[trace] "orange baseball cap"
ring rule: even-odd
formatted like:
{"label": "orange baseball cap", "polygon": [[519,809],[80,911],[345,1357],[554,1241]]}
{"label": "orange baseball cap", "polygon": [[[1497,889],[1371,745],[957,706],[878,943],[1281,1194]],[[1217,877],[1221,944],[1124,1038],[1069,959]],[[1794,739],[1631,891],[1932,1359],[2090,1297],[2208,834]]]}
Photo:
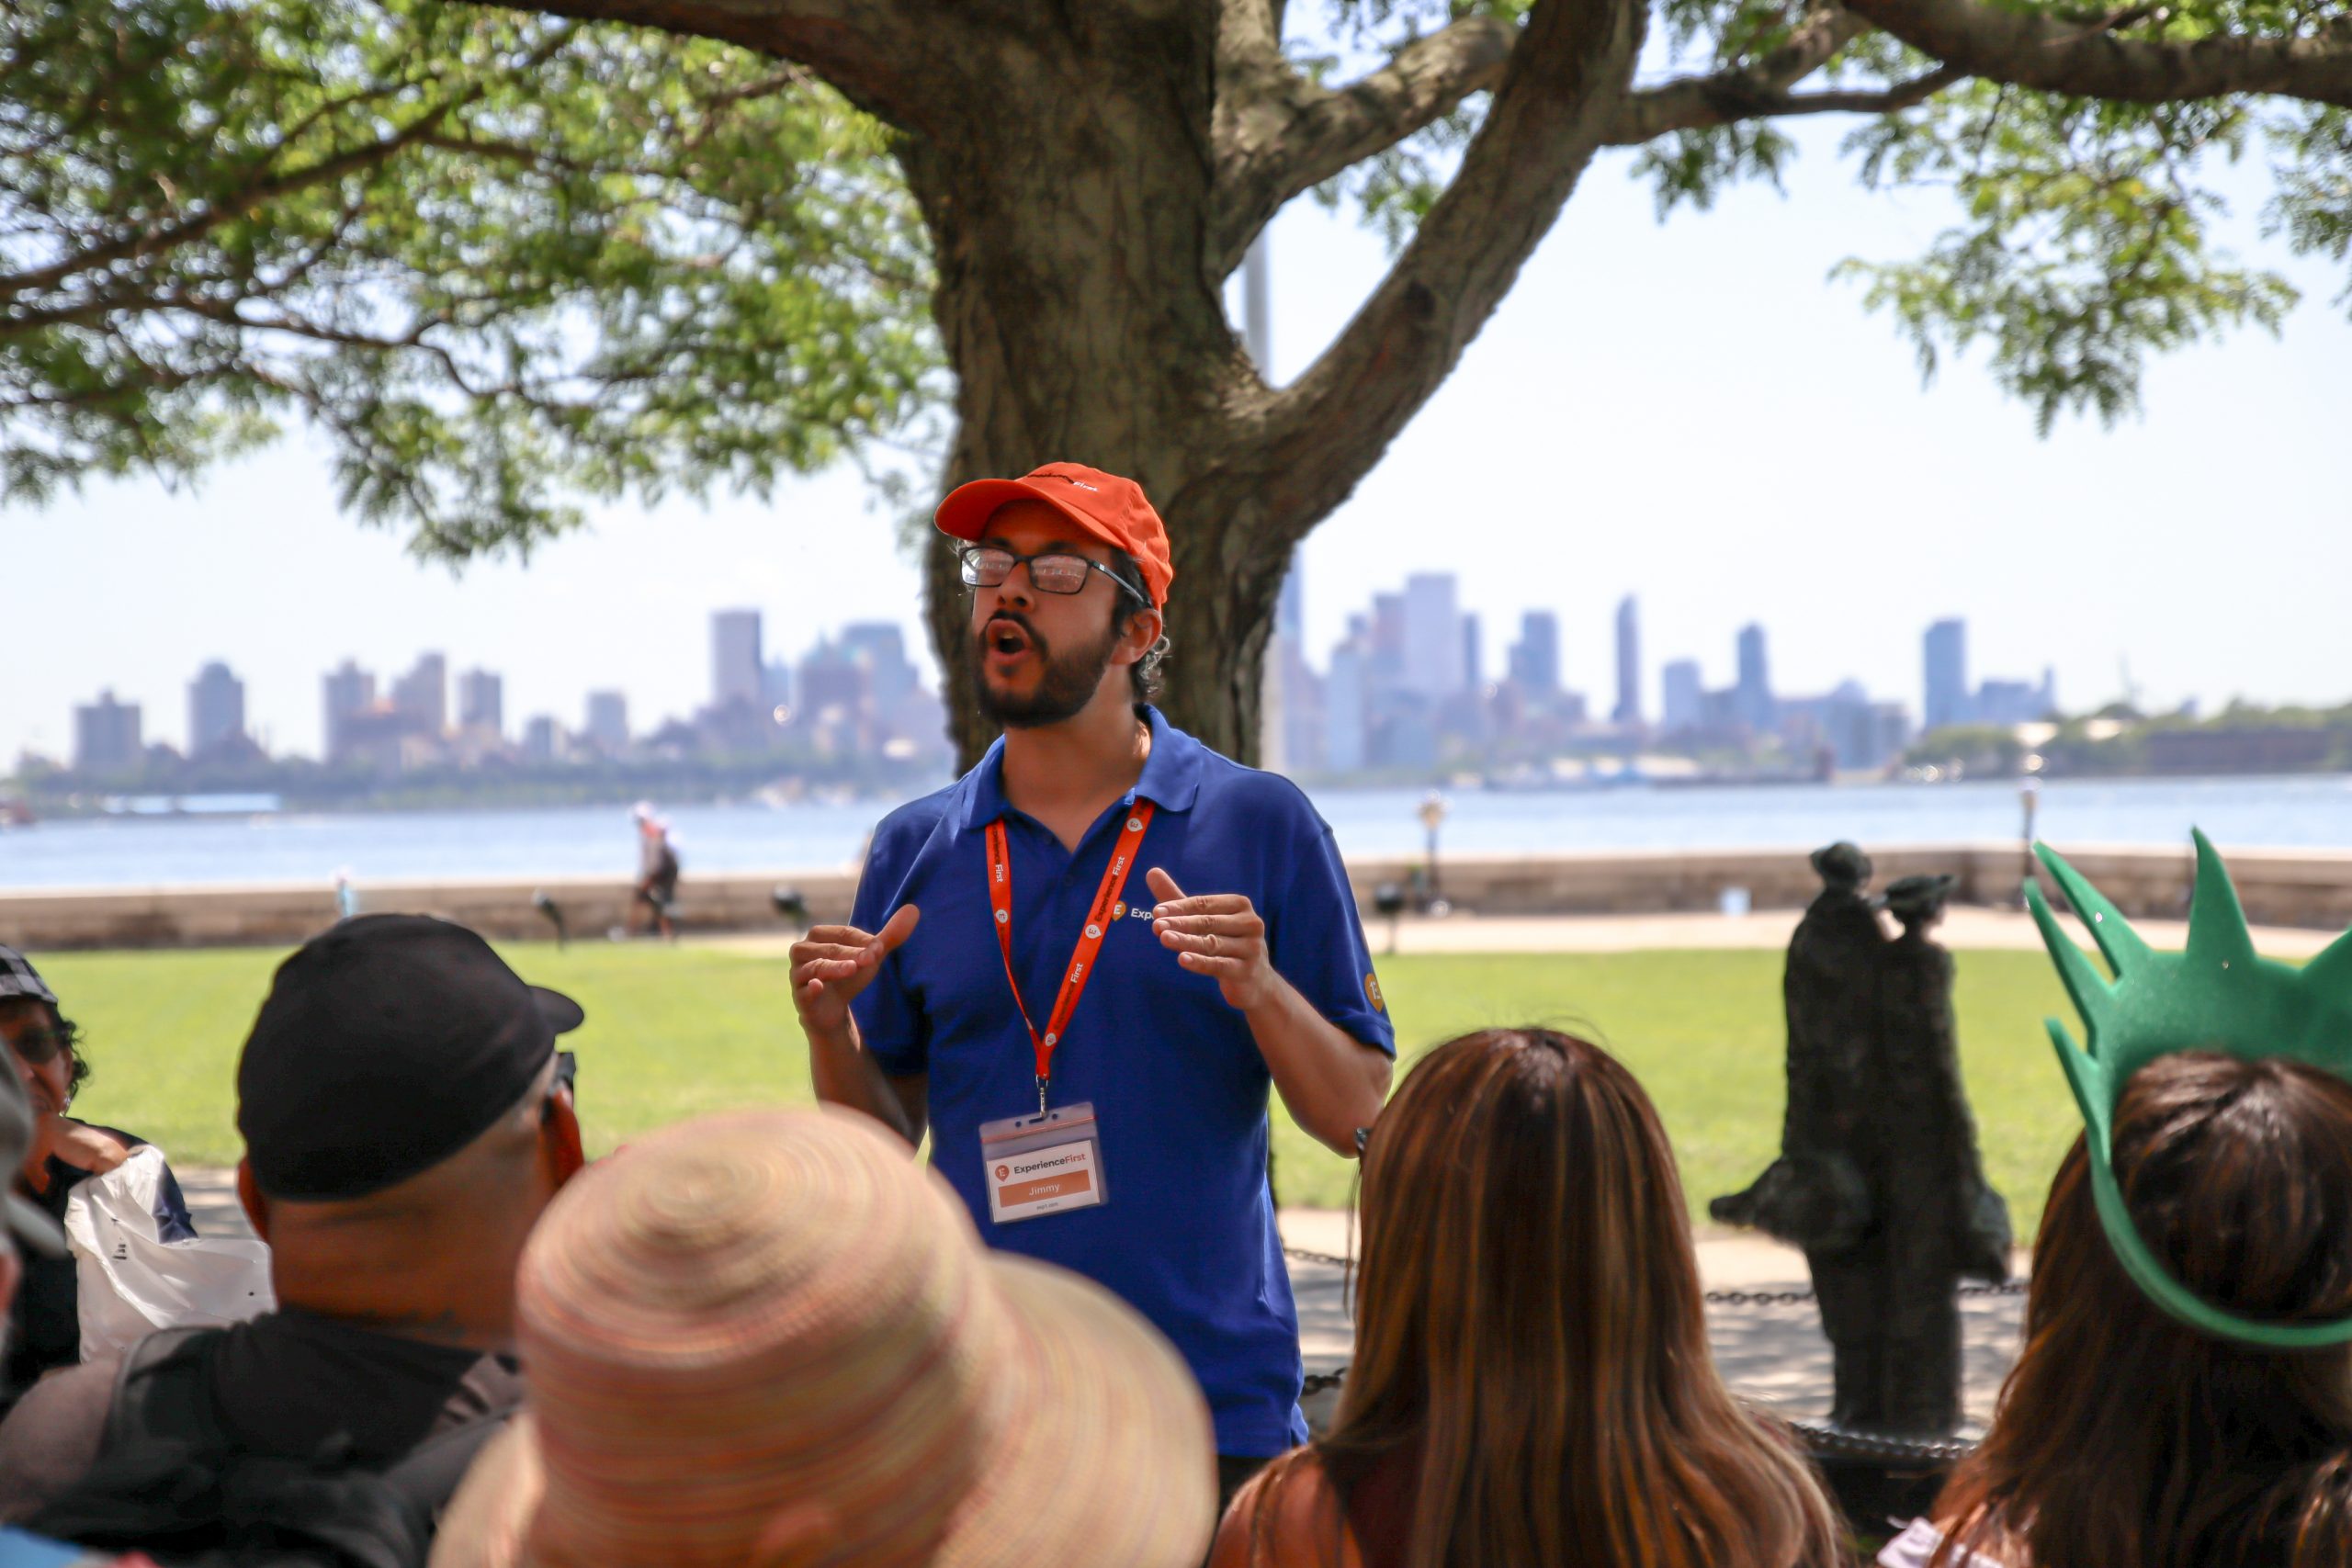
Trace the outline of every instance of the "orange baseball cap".
{"label": "orange baseball cap", "polygon": [[1125,552],[1136,561],[1154,608],[1163,608],[1174,574],[1166,526],[1139,485],[1130,479],[1074,463],[1048,463],[1016,479],[983,479],[963,484],[946,495],[934,514],[935,526],[949,536],[971,541],[981,537],[990,518],[1001,507],[1022,499],[1040,502],[1061,513],[1091,537]]}

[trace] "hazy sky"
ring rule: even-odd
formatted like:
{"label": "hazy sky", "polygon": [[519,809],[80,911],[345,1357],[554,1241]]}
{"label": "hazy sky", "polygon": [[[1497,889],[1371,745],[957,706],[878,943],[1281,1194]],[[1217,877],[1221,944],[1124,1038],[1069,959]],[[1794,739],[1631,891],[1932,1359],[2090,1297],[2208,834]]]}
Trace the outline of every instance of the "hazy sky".
{"label": "hazy sky", "polygon": [[[1915,256],[1949,217],[1944,197],[1863,194],[1834,151],[1843,127],[1811,123],[1786,197],[1755,186],[1660,226],[1622,153],[1599,162],[1510,298],[1415,425],[1304,551],[1311,654],[1318,665],[1349,613],[1414,570],[1457,570],[1466,607],[1483,613],[1490,676],[1527,607],[1559,613],[1568,682],[1599,696],[1610,690],[1610,611],[1623,592],[1641,595],[1650,712],[1661,660],[1695,655],[1714,684],[1730,681],[1735,630],[1752,619],[1768,628],[1775,686],[1802,694],[1852,677],[1917,709],[1920,631],[1936,616],[1968,617],[1973,677],[2057,671],[2061,700],[2079,707],[2119,694],[2124,660],[2149,702],[2351,698],[2352,327],[2335,299],[2347,279],[2260,236],[2253,179],[2227,233],[2243,257],[2285,270],[2305,292],[2280,341],[2251,333],[2155,364],[2144,386],[2145,416],[2111,431],[2076,421],[2039,440],[2028,408],[2002,400],[1976,360],[1951,361],[1923,389],[1909,347],[1827,272],[1843,256]],[[769,646],[797,655],[821,629],[849,619],[898,619],[918,643],[917,574],[851,470],[793,484],[772,501],[616,508],[532,560],[450,570],[413,561],[398,538],[338,517],[320,453],[300,436],[177,495],[148,481],[102,485],[45,512],[0,508],[0,537],[11,579],[8,678],[0,683],[0,756],[71,747],[71,705],[106,687],[143,705],[150,739],[184,739],[187,682],[204,660],[222,658],[247,682],[250,720],[273,748],[317,749],[321,673],[348,655],[389,676],[425,649],[505,674],[508,726],[543,711],[579,725],[586,689],[621,687],[639,728],[707,699],[709,611],[740,604],[765,611]],[[1276,369],[1295,376],[1345,321],[1385,265],[1381,242],[1347,220],[1299,202],[1274,227]]]}

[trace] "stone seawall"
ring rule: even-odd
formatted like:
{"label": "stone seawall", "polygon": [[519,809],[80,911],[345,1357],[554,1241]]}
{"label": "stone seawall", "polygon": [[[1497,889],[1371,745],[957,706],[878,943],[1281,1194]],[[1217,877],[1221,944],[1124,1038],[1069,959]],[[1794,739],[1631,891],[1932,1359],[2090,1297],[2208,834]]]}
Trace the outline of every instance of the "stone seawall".
{"label": "stone seawall", "polygon": [[[1801,907],[1819,887],[1804,853],[1787,850],[1592,852],[1441,860],[1438,890],[1459,908],[1486,915],[1600,914],[1713,910],[1736,888],[1757,910]],[[0,942],[34,950],[294,943],[333,921],[337,908],[331,886],[283,885],[0,891]],[[630,884],[618,878],[571,878],[537,881],[415,881],[360,885],[360,908],[437,913],[503,939],[549,937],[554,930],[532,901],[543,890],[561,910],[572,936],[599,936],[627,917]],[[2352,925],[2352,851],[2236,851],[2230,863],[2250,920],[2259,924],[2340,929]],[[855,873],[842,869],[685,877],[676,915],[685,931],[780,930],[774,897],[780,887],[798,892],[815,920],[846,919],[855,886]],[[2192,862],[2188,846],[2080,848],[2069,859],[2130,915],[2177,919],[2186,912]],[[1960,902],[2006,905],[2017,900],[2023,860],[2016,843],[1871,848],[1879,886],[1915,872],[1954,874]],[[1368,916],[1382,883],[1410,884],[1418,859],[1363,858],[1347,864],[1355,893]]]}

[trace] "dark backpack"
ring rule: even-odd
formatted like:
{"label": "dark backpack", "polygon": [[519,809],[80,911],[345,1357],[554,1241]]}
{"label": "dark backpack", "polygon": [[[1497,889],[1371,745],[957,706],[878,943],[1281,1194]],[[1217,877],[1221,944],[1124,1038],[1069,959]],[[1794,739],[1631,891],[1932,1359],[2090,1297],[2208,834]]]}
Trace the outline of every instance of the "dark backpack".
{"label": "dark backpack", "polygon": [[210,1391],[209,1370],[222,1331],[185,1328],[149,1335],[131,1348],[121,1368],[98,1463],[25,1524],[35,1532],[86,1547],[143,1551],[164,1568],[424,1568],[436,1519],[481,1448],[506,1424],[514,1410],[494,1411],[435,1436],[382,1470],[357,1463],[337,1447],[302,1460],[244,1452],[223,1425]]}

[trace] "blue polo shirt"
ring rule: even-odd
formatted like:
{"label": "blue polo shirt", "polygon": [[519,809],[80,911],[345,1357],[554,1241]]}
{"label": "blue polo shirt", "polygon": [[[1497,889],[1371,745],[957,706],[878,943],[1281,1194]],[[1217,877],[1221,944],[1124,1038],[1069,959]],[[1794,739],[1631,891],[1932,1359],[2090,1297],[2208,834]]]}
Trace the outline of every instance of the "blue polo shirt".
{"label": "blue polo shirt", "polygon": [[[1226,760],[1147,709],[1153,743],[1136,788],[1091,826],[1073,854],[1042,824],[1008,806],[1001,790],[1002,741],[956,784],[895,810],[876,830],[855,903],[854,924],[876,931],[905,903],[921,908],[920,925],[853,1005],[865,1043],[888,1075],[926,1074],[933,1165],[961,1196],[989,1246],[1044,1259],[1092,1278],[1145,1314],[1184,1356],[1211,1404],[1220,1453],[1270,1456],[1306,1439],[1296,1316],[1266,1177],[1270,1074],[1241,1014],[1225,1002],[1214,978],[1186,971],[1152,931],[1147,870],[1164,868],[1188,895],[1243,893],[1265,919],[1272,965],[1328,1019],[1357,1040],[1394,1055],[1394,1037],[1332,832],[1291,782]],[[989,1216],[978,1145],[981,1122],[1036,1112],[1034,1049],[1006,980],[988,897],[985,829],[1004,819],[1012,864],[1013,961],[1031,1015],[1042,1029],[1128,809],[1139,796],[1158,807],[1081,1000],[1053,1057],[1053,1103],[1093,1102],[1098,1117],[1106,1203],[997,1225]]]}

